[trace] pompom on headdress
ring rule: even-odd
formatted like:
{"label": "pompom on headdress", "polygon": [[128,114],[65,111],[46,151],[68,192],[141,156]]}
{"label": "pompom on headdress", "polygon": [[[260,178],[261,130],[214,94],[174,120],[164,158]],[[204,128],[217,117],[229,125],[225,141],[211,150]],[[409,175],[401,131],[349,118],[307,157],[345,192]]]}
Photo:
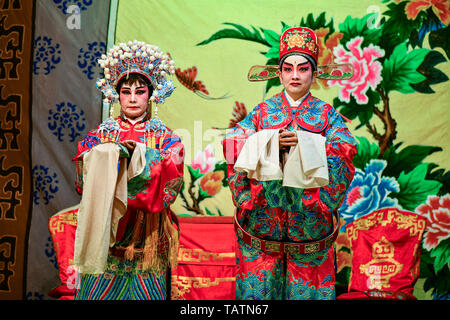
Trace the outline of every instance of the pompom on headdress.
{"label": "pompom on headdress", "polygon": [[171,95],[175,88],[171,80],[167,80],[167,75],[175,73],[175,66],[174,62],[169,55],[163,53],[159,47],[140,41],[134,40],[127,43],[121,43],[112,47],[107,54],[103,54],[101,58],[98,62],[104,73],[104,79],[97,79],[96,86],[104,94],[104,103],[113,103],[118,101],[119,96],[116,90],[117,84],[122,78],[127,76],[131,73],[136,73],[145,77],[151,84],[154,90],[150,100],[156,103],[161,104],[165,102],[165,99]]}

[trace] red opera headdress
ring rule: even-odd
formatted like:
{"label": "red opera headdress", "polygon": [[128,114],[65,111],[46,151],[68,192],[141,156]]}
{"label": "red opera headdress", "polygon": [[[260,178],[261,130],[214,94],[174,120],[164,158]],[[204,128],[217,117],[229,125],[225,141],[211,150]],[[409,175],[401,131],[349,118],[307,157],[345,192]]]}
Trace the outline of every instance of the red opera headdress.
{"label": "red opera headdress", "polygon": [[290,28],[284,31],[280,38],[279,53],[279,62],[281,62],[283,58],[293,54],[299,54],[303,56],[309,60],[311,60],[307,58],[312,58],[316,70],[319,51],[319,47],[317,41],[317,37],[313,30],[308,28],[300,27],[298,28]]}
{"label": "red opera headdress", "polygon": [[[350,79],[353,75],[353,66],[350,64],[334,64],[318,66],[319,46],[317,36],[312,29],[304,27],[294,27],[285,30],[280,37],[279,52],[279,64],[287,57],[294,54],[301,55],[307,59],[312,65],[314,70],[317,70],[316,77],[325,80],[345,80]],[[256,65],[249,70],[248,77],[248,81],[263,81],[278,77],[280,65],[269,65],[264,66]]]}

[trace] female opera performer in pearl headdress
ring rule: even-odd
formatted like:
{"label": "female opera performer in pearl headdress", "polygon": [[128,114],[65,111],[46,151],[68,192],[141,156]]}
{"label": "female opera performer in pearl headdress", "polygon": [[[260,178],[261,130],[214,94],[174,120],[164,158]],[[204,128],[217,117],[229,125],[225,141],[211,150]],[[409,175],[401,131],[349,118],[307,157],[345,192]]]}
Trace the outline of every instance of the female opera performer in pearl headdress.
{"label": "female opera performer in pearl headdress", "polygon": [[[174,73],[174,61],[156,46],[134,40],[114,46],[98,61],[105,77],[97,80],[97,86],[103,93],[107,103],[120,102],[120,115],[113,119],[111,106],[110,117],[89,133],[78,145],[78,152],[74,159],[77,165],[77,189],[82,195],[78,216],[73,263],[77,268],[79,279],[75,293],[75,299],[100,299],[127,300],[146,299],[157,300],[166,299],[168,291],[167,275],[170,269],[175,267],[179,235],[176,217],[170,209],[182,185],[183,175],[184,148],[179,137],[163,124],[157,115],[157,106],[170,96],[175,88],[167,76]],[[151,117],[152,103],[156,103],[155,114]]]}

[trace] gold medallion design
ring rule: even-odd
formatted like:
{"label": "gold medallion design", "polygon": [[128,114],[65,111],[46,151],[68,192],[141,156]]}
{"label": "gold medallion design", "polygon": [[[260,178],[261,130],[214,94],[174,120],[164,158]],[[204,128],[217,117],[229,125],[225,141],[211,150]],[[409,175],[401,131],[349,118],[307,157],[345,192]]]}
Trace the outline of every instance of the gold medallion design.
{"label": "gold medallion design", "polygon": [[377,289],[390,288],[389,279],[399,273],[402,269],[403,265],[394,259],[394,245],[383,236],[382,236],[381,240],[376,242],[372,247],[372,253],[373,259],[366,264],[360,265],[360,272],[364,274],[368,277],[367,286],[370,289]]}

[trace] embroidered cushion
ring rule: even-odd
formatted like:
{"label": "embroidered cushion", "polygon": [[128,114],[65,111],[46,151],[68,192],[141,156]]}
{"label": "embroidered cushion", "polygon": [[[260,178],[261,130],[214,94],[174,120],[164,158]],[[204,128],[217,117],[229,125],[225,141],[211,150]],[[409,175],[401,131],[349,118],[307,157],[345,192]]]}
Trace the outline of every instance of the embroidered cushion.
{"label": "embroidered cushion", "polygon": [[352,268],[349,285],[349,294],[340,295],[337,299],[402,299],[406,298],[415,299],[412,292],[419,275],[420,259],[420,245],[426,224],[426,220],[414,213],[391,208],[387,208],[373,212],[354,221],[348,225],[347,232],[351,247],[352,255]]}

